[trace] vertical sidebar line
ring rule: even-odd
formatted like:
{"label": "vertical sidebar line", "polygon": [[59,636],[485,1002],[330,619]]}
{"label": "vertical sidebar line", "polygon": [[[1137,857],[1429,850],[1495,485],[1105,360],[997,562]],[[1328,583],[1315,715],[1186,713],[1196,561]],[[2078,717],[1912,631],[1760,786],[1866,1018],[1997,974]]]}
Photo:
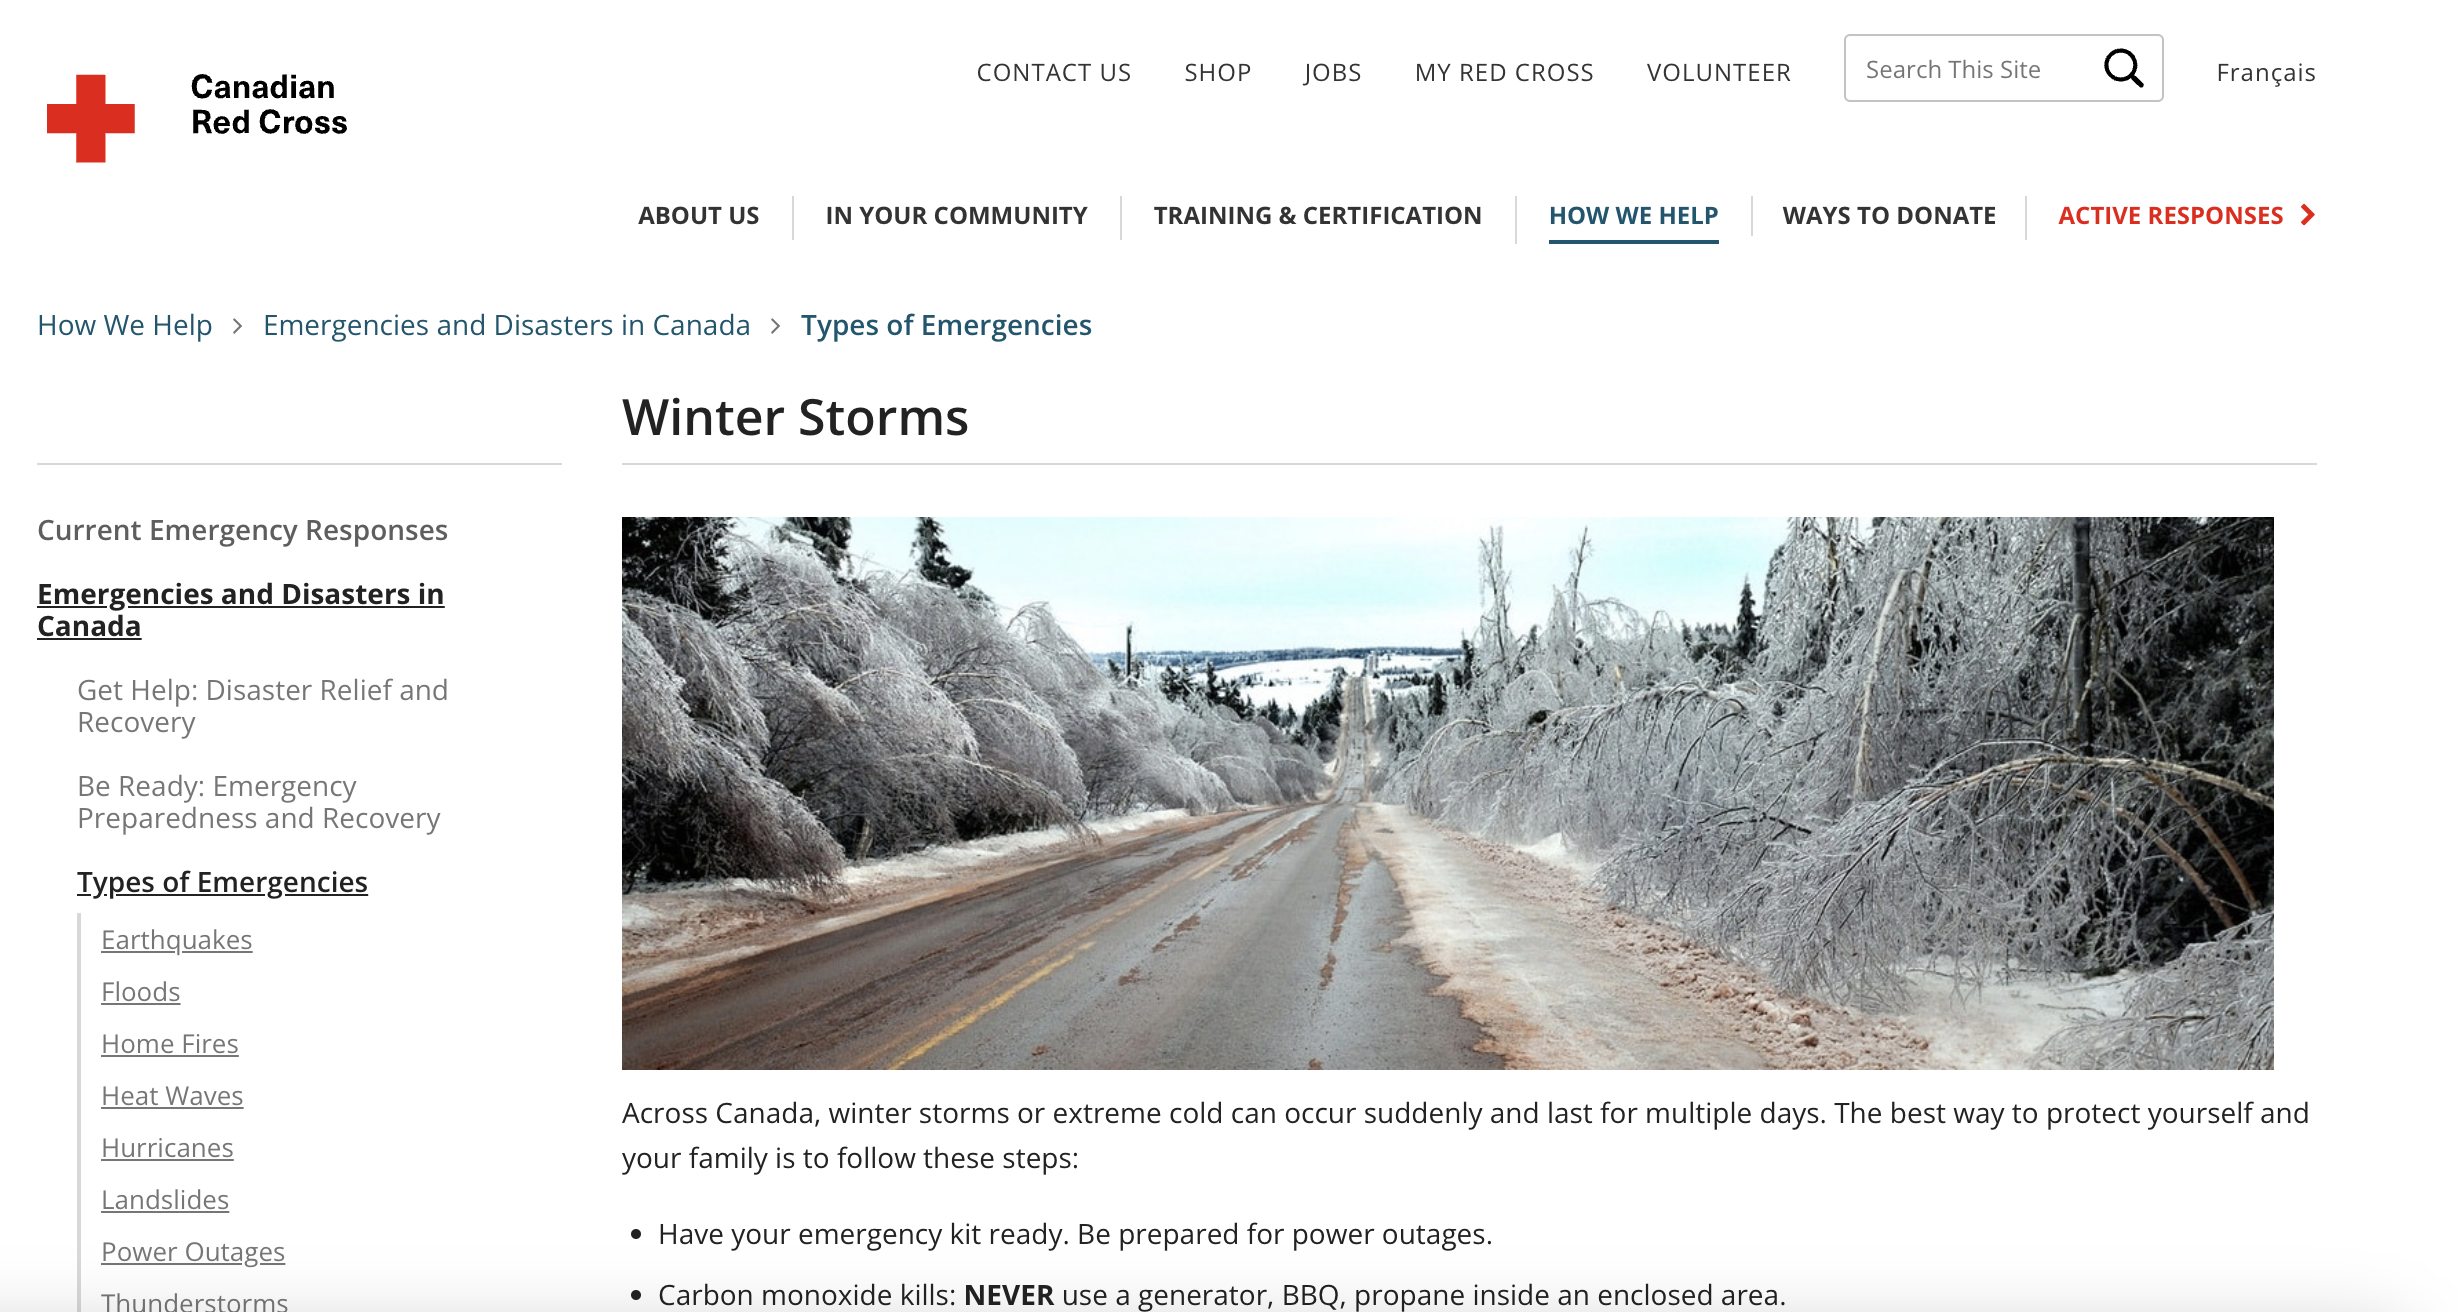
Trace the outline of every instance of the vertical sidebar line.
{"label": "vertical sidebar line", "polygon": [[74,936],[75,984],[72,1008],[75,1024],[75,1054],[71,1064],[76,1080],[74,1123],[76,1127],[71,1150],[76,1162],[74,1173],[75,1199],[72,1204],[76,1234],[74,1259],[76,1263],[74,1280],[77,1304],[82,1307],[82,1255],[84,1251],[82,1201],[83,1197],[82,1070],[83,1051],[81,1003],[83,996],[82,949],[83,941],[82,912],[74,917]]}

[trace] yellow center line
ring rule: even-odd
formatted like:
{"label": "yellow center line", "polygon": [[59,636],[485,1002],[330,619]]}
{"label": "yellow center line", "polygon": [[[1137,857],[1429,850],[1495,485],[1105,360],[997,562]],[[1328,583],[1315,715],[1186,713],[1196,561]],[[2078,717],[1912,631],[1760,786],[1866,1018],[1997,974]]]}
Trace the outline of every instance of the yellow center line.
{"label": "yellow center line", "polygon": [[890,1065],[888,1069],[900,1069],[923,1056],[944,1041],[960,1032],[1025,989],[1076,958],[1089,943],[1087,939],[1078,943],[1075,949],[1035,971],[918,1046]]}
{"label": "yellow center line", "polygon": [[[910,1041],[911,1037],[963,1010],[971,998],[981,998],[986,991],[998,989],[998,981],[994,980],[947,1006],[937,1008],[922,1025],[904,1027],[891,1039],[848,1064],[848,1068],[866,1068]],[[1090,937],[1082,937],[1045,951],[1025,961],[1018,969],[1031,975],[1025,983],[1040,979],[1055,968],[1060,955],[1073,956],[1089,945]],[[976,1008],[963,1020],[943,1030],[925,1046],[908,1053],[883,1069],[896,1069],[960,1030],[1021,989],[1020,984],[1001,992],[994,1001]]]}
{"label": "yellow center line", "polygon": [[[1083,953],[1103,930],[1170,890],[1207,875],[1235,857],[1252,842],[1237,843],[1212,860],[1169,879],[1158,881],[1138,896],[1121,904],[1096,922],[1063,949],[1064,955],[1052,960],[1050,953],[1025,964],[1028,974],[888,1065],[886,1069],[901,1069],[964,1030]],[[868,1065],[868,1056],[859,1065]]]}

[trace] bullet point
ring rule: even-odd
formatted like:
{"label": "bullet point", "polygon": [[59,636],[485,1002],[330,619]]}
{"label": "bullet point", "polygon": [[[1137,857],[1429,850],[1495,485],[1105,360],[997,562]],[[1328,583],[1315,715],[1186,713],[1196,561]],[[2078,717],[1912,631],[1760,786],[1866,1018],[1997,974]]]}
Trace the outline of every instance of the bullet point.
{"label": "bullet point", "polygon": [[635,1301],[639,1300],[642,1296],[640,1291],[636,1289],[631,1292],[630,1297]]}
{"label": "bullet point", "polygon": [[631,1237],[635,1239],[639,1239],[643,1233],[638,1228],[634,1228],[630,1232]]}

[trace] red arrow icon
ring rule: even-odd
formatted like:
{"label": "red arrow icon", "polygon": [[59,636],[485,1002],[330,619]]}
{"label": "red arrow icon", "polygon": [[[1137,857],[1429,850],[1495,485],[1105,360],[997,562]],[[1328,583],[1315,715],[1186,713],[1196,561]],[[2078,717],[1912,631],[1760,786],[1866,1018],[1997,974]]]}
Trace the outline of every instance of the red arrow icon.
{"label": "red arrow icon", "polygon": [[2316,215],[2309,205],[2299,205],[2303,210],[2303,218],[2300,223],[2300,226],[2309,224]]}

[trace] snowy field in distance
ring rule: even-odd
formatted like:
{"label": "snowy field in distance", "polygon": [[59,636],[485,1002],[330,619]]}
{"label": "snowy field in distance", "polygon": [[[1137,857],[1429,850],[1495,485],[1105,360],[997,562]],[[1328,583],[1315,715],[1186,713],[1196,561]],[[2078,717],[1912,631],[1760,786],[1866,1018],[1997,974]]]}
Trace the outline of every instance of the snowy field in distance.
{"label": "snowy field in distance", "polygon": [[[1274,700],[1291,711],[1301,711],[1329,690],[1335,668],[1353,678],[1360,674],[1365,662],[1356,656],[1313,659],[1269,661],[1220,668],[1216,671],[1223,681],[1242,683],[1248,701],[1259,707]],[[1384,655],[1380,657],[1379,685],[1386,688],[1410,674],[1429,672],[1449,658],[1442,655]]]}

